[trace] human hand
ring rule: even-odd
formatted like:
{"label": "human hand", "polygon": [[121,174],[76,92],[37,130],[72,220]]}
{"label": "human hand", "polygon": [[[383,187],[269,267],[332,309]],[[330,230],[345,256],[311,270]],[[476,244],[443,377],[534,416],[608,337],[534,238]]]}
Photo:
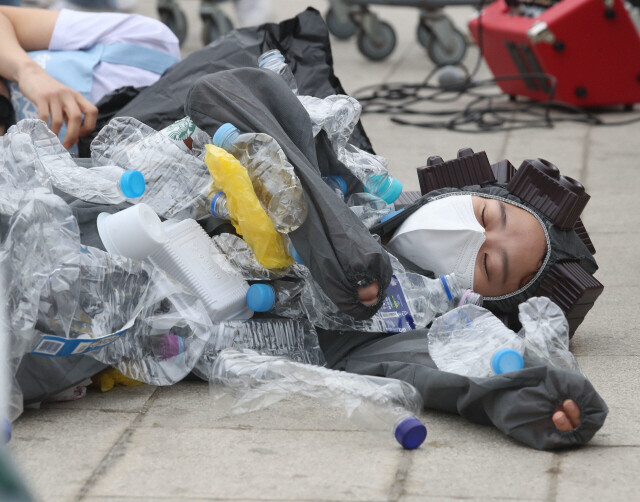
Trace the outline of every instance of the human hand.
{"label": "human hand", "polygon": [[370,284],[366,286],[358,286],[358,293],[360,301],[365,305],[370,306],[375,305],[377,302],[380,289],[379,282],[375,281]]}
{"label": "human hand", "polygon": [[553,422],[557,429],[562,432],[569,432],[571,431],[580,425],[580,409],[575,400],[567,399],[559,406],[558,406],[552,417]]}
{"label": "human hand", "polygon": [[57,136],[64,122],[67,126],[67,132],[63,141],[63,146],[68,149],[77,143],[79,137],[87,134],[94,130],[96,124],[98,109],[78,92],[59,82],[49,75],[37,64],[33,63],[24,66],[19,73],[18,81],[19,87],[24,96],[36,105],[40,119],[50,124],[50,128]]}

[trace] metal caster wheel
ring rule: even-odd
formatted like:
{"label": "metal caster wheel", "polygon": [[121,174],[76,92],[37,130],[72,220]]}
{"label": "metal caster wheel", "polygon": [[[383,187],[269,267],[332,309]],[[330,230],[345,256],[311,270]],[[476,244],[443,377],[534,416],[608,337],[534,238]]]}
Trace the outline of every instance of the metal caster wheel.
{"label": "metal caster wheel", "polygon": [[396,45],[396,36],[394,30],[390,24],[380,21],[377,29],[374,34],[369,34],[363,30],[359,32],[357,44],[359,50],[364,56],[373,61],[380,61],[384,59],[392,53]]}
{"label": "metal caster wheel", "polygon": [[167,26],[168,26],[178,39],[180,45],[182,45],[187,35],[188,26],[186,16],[183,10],[174,2],[165,2],[164,4],[158,6],[158,14],[161,21]]}
{"label": "metal caster wheel", "polygon": [[326,23],[329,30],[336,38],[343,40],[349,39],[351,37],[357,32],[357,25],[350,19],[341,19],[331,7],[327,12],[325,18]]}
{"label": "metal caster wheel", "polygon": [[230,19],[219,10],[217,13],[213,14],[210,13],[202,16],[203,21],[202,38],[203,44],[207,45],[220,37],[233,30],[233,25]]}
{"label": "metal caster wheel", "polygon": [[417,37],[421,45],[426,48],[430,59],[438,66],[455,65],[461,62],[466,54],[467,44],[465,36],[458,30],[454,28],[447,37],[446,44],[437,39],[427,25],[419,24],[417,31]]}

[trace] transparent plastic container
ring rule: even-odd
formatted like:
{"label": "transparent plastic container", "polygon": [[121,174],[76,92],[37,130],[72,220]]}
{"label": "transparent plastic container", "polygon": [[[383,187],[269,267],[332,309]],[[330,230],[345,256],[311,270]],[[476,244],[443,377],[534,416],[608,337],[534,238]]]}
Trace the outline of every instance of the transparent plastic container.
{"label": "transparent plastic container", "polygon": [[133,117],[118,117],[111,120],[98,134],[91,144],[92,161],[97,165],[116,165],[126,169],[135,169],[141,171],[146,181],[146,191],[139,201],[147,204],[153,208],[156,213],[166,218],[192,218],[197,219],[208,215],[209,211],[206,200],[211,178],[203,160],[194,155],[182,141],[172,139],[167,132],[156,131]]}
{"label": "transparent plastic container", "polygon": [[276,49],[270,50],[262,54],[258,59],[258,67],[261,68],[272,71],[282,77],[294,94],[298,95],[298,88],[296,80],[290,67],[286,62],[284,57],[279,50]]}
{"label": "transparent plastic container", "polygon": [[227,261],[213,244],[209,237],[195,220],[189,219],[180,221],[168,220],[162,224],[166,238],[165,242],[149,255],[149,261],[195,293],[203,302],[213,322],[229,319],[248,319],[254,313],[246,307],[246,293],[249,286],[239,274],[229,274],[229,267],[220,266],[220,261]]}
{"label": "transparent plastic container", "polygon": [[420,446],[426,438],[427,430],[423,423],[416,417],[422,409],[422,399],[417,390],[409,384],[399,380],[348,373],[300,363],[283,358],[259,354],[253,351],[230,348],[219,353],[209,372],[211,394],[221,402],[221,397],[230,395],[234,398],[229,410],[232,414],[256,411],[294,394],[306,396],[317,400],[326,406],[342,408],[346,415],[366,430],[379,431],[396,440],[404,449],[414,449]]}
{"label": "transparent plastic container", "polygon": [[217,130],[213,137],[213,144],[229,152],[246,168],[257,196],[275,227],[280,233],[287,233],[296,229],[306,220],[308,208],[305,195],[300,182],[281,148],[273,138],[263,133],[241,133],[233,124],[225,123]]}

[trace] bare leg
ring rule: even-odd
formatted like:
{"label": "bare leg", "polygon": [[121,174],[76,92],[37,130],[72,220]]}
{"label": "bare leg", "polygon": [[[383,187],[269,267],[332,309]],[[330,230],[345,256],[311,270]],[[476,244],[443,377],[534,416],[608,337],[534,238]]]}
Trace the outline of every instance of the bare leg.
{"label": "bare leg", "polygon": [[576,402],[570,399],[566,399],[556,410],[553,415],[552,419],[557,429],[563,432],[568,432],[576,428],[580,423],[580,410]]}

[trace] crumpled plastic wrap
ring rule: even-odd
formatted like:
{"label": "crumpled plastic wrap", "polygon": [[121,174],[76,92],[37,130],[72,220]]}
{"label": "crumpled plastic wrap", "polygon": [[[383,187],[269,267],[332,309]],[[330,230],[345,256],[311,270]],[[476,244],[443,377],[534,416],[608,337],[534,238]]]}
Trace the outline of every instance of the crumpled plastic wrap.
{"label": "crumpled plastic wrap", "polygon": [[247,280],[262,280],[277,279],[285,276],[289,272],[289,267],[285,267],[280,269],[269,269],[265,268],[259,263],[250,247],[243,239],[235,235],[226,233],[222,233],[213,237],[212,240],[216,247],[227,259],[223,265],[229,273],[239,273]]}
{"label": "crumpled plastic wrap", "polygon": [[[91,143],[91,153],[93,162],[97,165],[115,164],[125,169],[134,169],[140,171],[145,176],[146,186],[145,194],[136,201],[147,203],[161,216],[180,219],[191,218],[197,219],[209,215],[206,199],[211,178],[202,159],[197,156],[201,149],[194,156],[182,142],[175,141],[132,117],[118,117],[113,119],[105,126]],[[205,140],[198,138],[198,143]]]}

